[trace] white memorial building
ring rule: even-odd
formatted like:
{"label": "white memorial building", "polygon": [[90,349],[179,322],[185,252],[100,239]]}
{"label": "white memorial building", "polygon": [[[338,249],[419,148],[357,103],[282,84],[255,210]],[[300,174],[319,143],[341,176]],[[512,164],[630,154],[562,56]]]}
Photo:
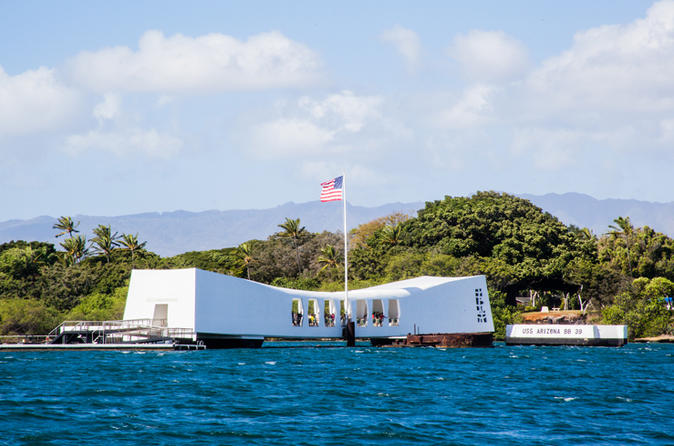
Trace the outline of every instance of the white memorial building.
{"label": "white memorial building", "polygon": [[[201,341],[210,347],[260,346],[265,338],[300,339],[341,338],[345,312],[344,292],[318,292],[280,288],[226,275],[191,268],[174,270],[136,270],[132,272],[123,320],[153,319],[155,325],[191,331],[195,341]],[[481,334],[494,332],[491,310],[485,277],[477,276],[453,278],[425,276],[348,292],[348,300],[357,338],[370,338],[373,343],[384,344],[392,340],[403,338],[410,334]]]}

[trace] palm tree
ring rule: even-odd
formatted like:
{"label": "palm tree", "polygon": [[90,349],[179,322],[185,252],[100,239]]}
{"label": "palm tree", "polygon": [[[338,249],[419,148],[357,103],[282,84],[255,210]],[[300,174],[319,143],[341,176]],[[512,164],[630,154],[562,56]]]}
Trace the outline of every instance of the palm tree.
{"label": "palm tree", "polygon": [[122,234],[119,245],[123,246],[122,250],[123,249],[131,253],[132,263],[133,268],[135,264],[135,252],[143,249],[147,243],[146,241],[141,243],[138,240],[138,232],[134,235],[128,234]]}
{"label": "palm tree", "polygon": [[319,270],[322,271],[328,269],[336,269],[338,265],[337,253],[333,245],[327,245],[320,250],[322,255],[317,258],[318,262],[324,266]]}
{"label": "palm tree", "polygon": [[244,264],[247,272],[247,277],[250,281],[250,265],[254,260],[252,254],[252,244],[245,242],[238,246],[237,251],[237,255],[240,257]]}
{"label": "palm tree", "polygon": [[403,226],[399,223],[395,225],[387,225],[383,227],[379,235],[382,242],[394,246],[400,244],[403,233]]}
{"label": "palm tree", "polygon": [[587,227],[583,227],[579,232],[581,238],[585,240],[593,240],[595,237],[594,233],[588,228]]}
{"label": "palm tree", "polygon": [[26,247],[26,253],[28,254],[30,263],[36,267],[34,268],[39,268],[46,265],[52,263],[57,256],[53,253],[49,254],[47,249],[45,246],[34,249],[31,247]]}
{"label": "palm tree", "polygon": [[66,253],[65,261],[67,265],[72,265],[79,262],[83,258],[88,254],[88,251],[86,237],[78,236],[80,235],[63,240],[65,241],[59,244],[62,246]]}
{"label": "palm tree", "polygon": [[630,255],[630,246],[631,242],[630,238],[634,231],[634,227],[632,225],[629,217],[619,217],[614,220],[615,225],[609,225],[610,230],[611,228],[610,234],[616,237],[620,237],[624,238],[627,252],[627,256],[629,271],[629,275],[632,276],[633,275]]}
{"label": "palm tree", "polygon": [[56,235],[57,238],[63,235],[68,234],[71,238],[73,233],[80,232],[75,229],[79,224],[81,222],[74,223],[71,217],[67,216],[61,216],[53,226],[53,229],[57,229],[63,231]]}
{"label": "palm tree", "polygon": [[96,252],[105,256],[108,263],[111,255],[115,247],[119,246],[119,242],[116,241],[119,238],[117,233],[112,234],[111,231],[110,226],[105,226],[99,224],[99,226],[93,230],[95,237],[91,241]]}
{"label": "palm tree", "polygon": [[284,237],[291,238],[296,252],[296,257],[298,273],[299,274],[301,270],[300,263],[298,240],[307,233],[304,226],[300,226],[300,218],[294,219],[294,220],[286,217],[286,219],[284,223],[277,225],[285,231],[279,233],[279,236]]}

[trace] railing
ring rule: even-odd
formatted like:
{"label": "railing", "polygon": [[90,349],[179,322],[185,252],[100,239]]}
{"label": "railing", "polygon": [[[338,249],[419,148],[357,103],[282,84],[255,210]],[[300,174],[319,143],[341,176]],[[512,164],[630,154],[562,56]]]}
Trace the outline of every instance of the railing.
{"label": "railing", "polygon": [[152,328],[166,327],[166,319],[134,319],[130,320],[93,321],[64,321],[57,327],[50,332],[48,336],[56,336],[62,333],[67,332],[90,331],[94,330],[111,331],[131,329],[135,329],[141,327]]}
{"label": "railing", "polygon": [[47,343],[50,338],[46,335],[2,335],[0,338],[0,344],[40,344]]}
{"label": "railing", "polygon": [[46,339],[62,337],[64,343],[67,343],[66,336],[72,336],[77,335],[81,342],[101,344],[122,343],[167,342],[177,339],[196,341],[196,333],[190,328],[168,328],[165,319],[135,319],[133,320],[97,321],[65,321],[49,333]]}

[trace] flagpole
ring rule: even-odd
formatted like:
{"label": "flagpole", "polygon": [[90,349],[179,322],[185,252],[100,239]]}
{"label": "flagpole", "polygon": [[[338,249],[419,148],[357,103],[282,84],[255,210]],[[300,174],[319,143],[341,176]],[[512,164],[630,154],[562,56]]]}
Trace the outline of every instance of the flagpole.
{"label": "flagpole", "polygon": [[344,278],[345,284],[344,283],[345,291],[345,309],[347,324],[351,319],[351,314],[348,297],[348,242],[346,208],[347,197],[346,192],[346,176],[344,172],[342,177],[343,199],[343,218],[344,240],[344,258],[345,274]]}

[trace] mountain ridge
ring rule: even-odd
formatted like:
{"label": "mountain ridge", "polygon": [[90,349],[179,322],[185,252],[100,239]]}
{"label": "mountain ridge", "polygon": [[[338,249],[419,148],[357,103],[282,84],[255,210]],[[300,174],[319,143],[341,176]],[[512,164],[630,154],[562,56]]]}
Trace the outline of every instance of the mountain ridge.
{"label": "mountain ridge", "polygon": [[[333,231],[342,231],[342,202],[324,203],[314,201],[302,203],[288,202],[268,209],[249,209],[190,211],[183,210],[147,212],[117,216],[74,215],[73,219],[80,222],[79,230],[88,236],[93,228],[99,224],[110,225],[113,232],[137,234],[143,240],[148,240],[147,249],[164,256],[170,256],[185,252],[236,246],[245,241],[253,239],[264,239],[281,229],[277,226],[287,218],[300,218],[302,223],[310,232]],[[562,194],[551,193],[542,195],[522,194],[512,194],[525,199],[560,219],[563,223],[591,229],[595,234],[600,235],[607,232],[614,219],[620,216],[629,216],[635,226],[647,225],[670,236],[674,236],[674,203],[651,202],[632,199],[597,199],[582,193],[571,192]],[[55,217],[42,215],[29,219],[12,219],[0,223],[0,243],[12,240],[43,241],[58,244],[61,239],[55,238],[56,231],[52,227],[56,221]],[[358,206],[349,204],[347,209],[348,229],[394,212],[400,212],[415,216],[418,210],[424,207],[424,202],[401,203],[397,202],[372,207]]]}
{"label": "mountain ridge", "polygon": [[[343,230],[342,204],[338,202],[326,203],[315,201],[303,203],[289,202],[269,209],[211,210],[194,212],[182,210],[158,212],[148,212],[118,216],[107,216],[73,215],[73,220],[80,223],[78,228],[82,234],[91,234],[93,228],[100,224],[111,226],[112,232],[139,234],[140,239],[148,241],[146,248],[163,256],[170,256],[185,252],[237,246],[242,242],[253,239],[264,239],[281,229],[277,226],[287,218],[300,218],[302,225],[312,232],[339,231]],[[49,216],[41,216],[30,219],[22,220],[13,219],[0,223],[0,243],[12,240],[43,241],[57,244],[61,240],[55,237],[56,232],[52,227],[57,218]],[[423,203],[391,203],[373,207],[347,205],[348,229],[382,216],[397,212],[415,215],[417,210],[423,207]]]}
{"label": "mountain ridge", "polygon": [[595,234],[600,235],[609,232],[608,226],[612,224],[614,219],[620,216],[629,217],[634,226],[648,226],[671,237],[674,236],[674,202],[652,202],[633,199],[621,199],[617,198],[597,199],[585,194],[574,192],[560,194],[551,193],[542,195],[520,194],[516,195],[529,200],[537,206],[552,214],[568,225],[572,224],[579,227],[586,227],[592,230]]}

